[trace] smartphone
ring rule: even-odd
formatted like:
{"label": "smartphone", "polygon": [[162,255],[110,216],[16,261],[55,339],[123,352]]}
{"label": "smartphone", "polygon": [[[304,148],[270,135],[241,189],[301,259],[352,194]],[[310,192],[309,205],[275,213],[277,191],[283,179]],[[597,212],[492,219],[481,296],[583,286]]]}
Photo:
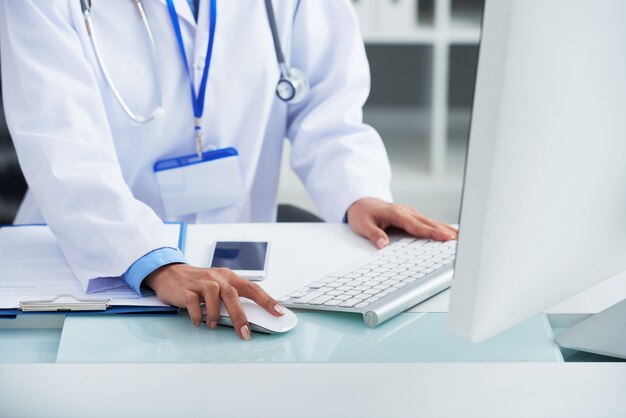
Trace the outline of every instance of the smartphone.
{"label": "smartphone", "polygon": [[216,268],[221,267],[229,268],[239,275],[250,280],[259,281],[265,279],[267,272],[270,246],[268,242],[236,241],[219,241],[213,244],[211,255],[211,262],[210,267]]}

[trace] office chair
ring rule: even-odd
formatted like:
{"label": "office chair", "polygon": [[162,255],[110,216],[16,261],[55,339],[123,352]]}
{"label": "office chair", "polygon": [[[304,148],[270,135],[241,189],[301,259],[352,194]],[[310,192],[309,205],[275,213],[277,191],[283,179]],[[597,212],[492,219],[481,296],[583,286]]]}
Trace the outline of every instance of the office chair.
{"label": "office chair", "polygon": [[282,223],[287,222],[324,222],[321,218],[314,214],[296,206],[285,204],[279,204],[278,207],[277,217],[277,221]]}
{"label": "office chair", "polygon": [[7,126],[4,111],[2,96],[2,85],[0,79],[0,225],[5,224],[11,224],[27,189],[27,185],[21,171]]}

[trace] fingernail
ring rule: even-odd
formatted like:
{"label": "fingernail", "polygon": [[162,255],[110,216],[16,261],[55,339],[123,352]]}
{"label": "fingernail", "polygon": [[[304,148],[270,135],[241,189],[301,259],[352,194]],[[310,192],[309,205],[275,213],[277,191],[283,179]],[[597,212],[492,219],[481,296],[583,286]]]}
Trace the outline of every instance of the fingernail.
{"label": "fingernail", "polygon": [[211,321],[209,325],[209,326],[211,329],[215,329],[217,326],[217,322],[215,321]]}
{"label": "fingernail", "polygon": [[457,236],[452,234],[450,234],[449,237],[450,240],[456,240],[457,238]]}
{"label": "fingernail", "polygon": [[274,307],[274,309],[278,314],[283,315],[286,313],[285,309],[281,306],[279,304],[275,304]]}
{"label": "fingernail", "polygon": [[245,340],[250,340],[251,337],[249,327],[246,325],[244,325],[240,330],[242,338]]}
{"label": "fingernail", "polygon": [[384,247],[386,245],[387,241],[385,238],[380,238],[376,243],[376,244],[379,249]]}

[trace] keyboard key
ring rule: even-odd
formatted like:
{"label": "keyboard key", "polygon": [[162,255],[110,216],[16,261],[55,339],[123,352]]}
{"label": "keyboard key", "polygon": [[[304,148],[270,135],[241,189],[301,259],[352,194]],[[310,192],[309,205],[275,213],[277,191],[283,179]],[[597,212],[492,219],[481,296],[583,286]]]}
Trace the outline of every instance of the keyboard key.
{"label": "keyboard key", "polygon": [[352,307],[361,302],[361,300],[353,298],[345,301],[338,306],[345,307]]}
{"label": "keyboard key", "polygon": [[354,289],[353,288],[353,286],[350,286],[345,284],[337,288],[335,289],[343,292]]}
{"label": "keyboard key", "polygon": [[379,289],[375,289],[371,288],[373,289],[368,289],[363,291],[363,294],[370,295],[372,295],[380,293],[381,290]]}
{"label": "keyboard key", "polygon": [[325,306],[338,306],[343,301],[336,299],[332,299],[322,304]]}
{"label": "keyboard key", "polygon": [[404,245],[413,243],[417,241],[415,238],[411,238],[407,237],[406,238],[402,238],[393,244],[405,246]]}
{"label": "keyboard key", "polygon": [[354,290],[360,291],[364,291],[370,288],[369,286],[361,285],[359,286],[354,287]]}
{"label": "keyboard key", "polygon": [[326,294],[335,296],[337,295],[341,295],[343,292],[335,290],[333,290],[326,293]]}
{"label": "keyboard key", "polygon": [[333,298],[339,300],[344,301],[352,298],[348,295],[342,294],[343,295],[338,295]]}
{"label": "keyboard key", "polygon": [[325,286],[325,283],[323,282],[318,282],[320,281],[309,284],[309,286],[310,288],[315,289],[321,288]]}
{"label": "keyboard key", "polygon": [[308,303],[314,299],[318,297],[324,295],[320,292],[316,292],[316,291],[308,294],[294,301],[294,303],[299,304],[304,304]]}
{"label": "keyboard key", "polygon": [[371,303],[367,302],[362,302],[355,305],[355,308],[362,308],[367,306]]}
{"label": "keyboard key", "polygon": [[358,299],[363,300],[368,298],[372,296],[371,295],[363,293],[358,294],[353,296],[354,299]]}
{"label": "keyboard key", "polygon": [[344,293],[347,295],[352,296],[360,294],[360,292],[356,290],[351,290]]}
{"label": "keyboard key", "polygon": [[314,305],[321,305],[330,300],[334,298],[333,297],[332,295],[324,295],[310,301],[309,304]]}
{"label": "keyboard key", "polygon": [[364,301],[370,303],[371,305],[371,303],[376,301],[380,299],[380,296],[376,295],[377,296],[373,296],[366,300]]}
{"label": "keyboard key", "polygon": [[377,289],[384,290],[390,287],[390,285],[382,284],[381,284],[374,286],[373,289]]}

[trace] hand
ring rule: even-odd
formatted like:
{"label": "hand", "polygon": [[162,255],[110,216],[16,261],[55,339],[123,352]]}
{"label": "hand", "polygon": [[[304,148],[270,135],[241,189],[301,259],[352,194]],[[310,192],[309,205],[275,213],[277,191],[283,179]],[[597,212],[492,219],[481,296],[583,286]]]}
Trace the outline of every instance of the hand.
{"label": "hand", "polygon": [[235,328],[241,339],[249,340],[251,336],[249,324],[239,300],[239,295],[254,301],[274,316],[282,316],[285,312],[282,307],[259,286],[237,275],[231,270],[224,268],[200,268],[184,264],[172,264],[161,267],[146,277],[143,283],[152,288],[162,302],[182,308],[186,308],[194,325],[199,326],[202,321],[201,301],[206,304],[206,323],[210,328],[215,329],[220,316],[220,299],[224,303]]}
{"label": "hand", "polygon": [[421,238],[427,238],[442,241],[457,239],[458,230],[446,224],[428,218],[409,206],[389,203],[373,198],[364,198],[357,201],[350,206],[347,213],[349,226],[358,234],[367,238],[379,249],[389,244],[389,239],[384,230],[389,227],[395,227],[400,228],[412,235]]}

